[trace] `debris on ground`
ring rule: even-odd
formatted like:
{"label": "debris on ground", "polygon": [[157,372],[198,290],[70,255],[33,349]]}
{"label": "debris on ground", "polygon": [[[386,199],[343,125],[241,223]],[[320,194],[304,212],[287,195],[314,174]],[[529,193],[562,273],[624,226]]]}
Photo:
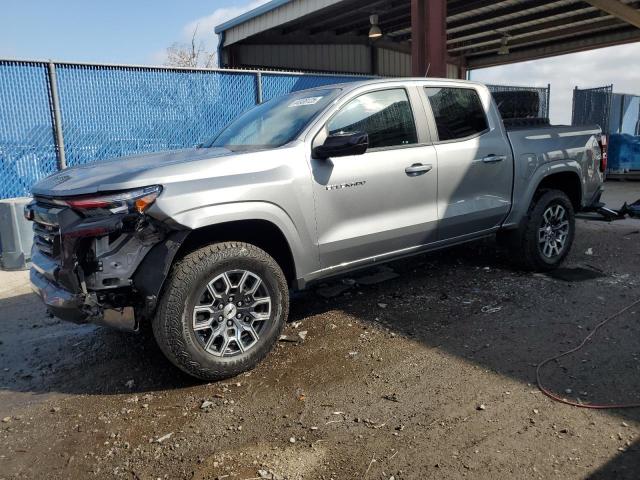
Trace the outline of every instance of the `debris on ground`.
{"label": "debris on ground", "polygon": [[500,306],[496,306],[486,305],[488,306],[483,306],[481,309],[482,312],[488,314],[496,313],[502,310],[502,307]]}
{"label": "debris on ground", "polygon": [[286,335],[283,334],[282,336],[281,334],[278,340],[281,342],[292,343],[298,343],[302,340],[297,336],[294,338],[295,337],[290,337]]}
{"label": "debris on ground", "polygon": [[174,434],[173,432],[170,432],[154,440],[156,441],[153,442],[160,444],[167,440],[171,438]]}

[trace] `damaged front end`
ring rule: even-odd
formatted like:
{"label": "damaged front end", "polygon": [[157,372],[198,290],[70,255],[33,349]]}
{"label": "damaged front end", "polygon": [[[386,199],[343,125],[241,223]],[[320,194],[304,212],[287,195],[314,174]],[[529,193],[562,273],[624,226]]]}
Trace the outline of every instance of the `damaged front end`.
{"label": "damaged front end", "polygon": [[[170,231],[165,225],[145,213],[161,192],[161,187],[155,186],[112,194],[71,198],[50,198],[38,196],[25,209],[25,217],[34,222],[34,242],[30,277],[33,289],[41,296],[51,314],[59,318],[77,323],[95,323],[126,330],[137,330],[140,319],[153,314],[158,293],[173,257],[187,232]],[[155,260],[143,262],[155,250]]]}

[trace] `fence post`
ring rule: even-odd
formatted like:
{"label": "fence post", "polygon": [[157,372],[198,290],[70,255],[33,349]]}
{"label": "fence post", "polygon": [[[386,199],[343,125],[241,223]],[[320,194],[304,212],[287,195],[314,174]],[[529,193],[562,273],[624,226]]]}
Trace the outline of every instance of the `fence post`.
{"label": "fence post", "polygon": [[576,102],[576,97],[578,90],[578,86],[575,86],[573,91],[572,104],[572,118],[571,122],[572,126],[576,126],[576,107],[577,109]]}
{"label": "fence post", "polygon": [[262,74],[259,70],[256,73],[256,100],[257,104],[261,104],[263,101],[263,97],[262,78]]}
{"label": "fence post", "polygon": [[58,93],[56,72],[54,62],[50,61],[48,64],[48,77],[51,95],[53,115],[53,126],[56,148],[58,168],[60,170],[67,168],[64,144],[64,139],[62,129],[62,123]]}
{"label": "fence post", "polygon": [[551,90],[551,86],[549,82],[548,84],[547,89],[547,107],[546,118],[549,119],[550,119],[550,107],[551,103],[550,101],[551,99],[550,94]]}

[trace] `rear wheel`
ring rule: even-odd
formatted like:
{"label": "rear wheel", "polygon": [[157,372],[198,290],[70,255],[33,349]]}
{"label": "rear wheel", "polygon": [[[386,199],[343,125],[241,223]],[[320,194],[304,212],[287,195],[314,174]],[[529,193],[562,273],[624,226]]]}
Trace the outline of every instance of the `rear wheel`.
{"label": "rear wheel", "polygon": [[236,375],[252,368],[263,359],[272,348],[284,327],[288,313],[288,287],[283,272],[273,258],[259,248],[246,243],[226,242],[211,245],[192,252],[179,261],[173,268],[162,297],[153,324],[154,335],[161,349],[170,361],[187,373],[201,379],[211,381]]}
{"label": "rear wheel", "polygon": [[575,236],[575,216],[572,203],[564,192],[557,190],[542,190],[535,198],[522,225],[518,230],[508,233],[508,242],[513,258],[522,266],[527,269],[537,271],[548,271],[557,268],[564,260],[569,253]]}

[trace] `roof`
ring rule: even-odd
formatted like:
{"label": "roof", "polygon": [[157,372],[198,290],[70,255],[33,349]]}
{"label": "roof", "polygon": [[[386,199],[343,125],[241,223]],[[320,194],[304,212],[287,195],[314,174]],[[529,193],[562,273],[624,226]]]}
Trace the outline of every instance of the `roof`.
{"label": "roof", "polygon": [[218,34],[252,19],[260,16],[292,1],[293,0],[270,0],[270,1],[258,7],[238,16],[215,27],[215,33]]}
{"label": "roof", "polygon": [[[447,0],[447,49],[450,58],[461,57],[470,68],[479,68],[626,43],[640,41],[640,0]],[[235,44],[283,45],[302,44],[353,44],[368,45],[369,14],[379,15],[379,24],[385,36],[374,45],[406,53],[411,53],[411,0],[273,0],[261,6],[217,27],[215,32],[224,33],[223,47]],[[510,54],[499,56],[498,51],[506,38]]]}
{"label": "roof", "polygon": [[399,78],[378,78],[333,84],[321,85],[291,92],[288,94],[299,94],[302,92],[307,92],[337,88],[346,92],[350,92],[366,86],[379,85],[383,86],[386,84],[398,86],[412,85],[440,87],[444,86],[461,88],[474,86],[487,87],[487,85],[483,83],[475,81],[446,78],[428,77],[403,77]]}

